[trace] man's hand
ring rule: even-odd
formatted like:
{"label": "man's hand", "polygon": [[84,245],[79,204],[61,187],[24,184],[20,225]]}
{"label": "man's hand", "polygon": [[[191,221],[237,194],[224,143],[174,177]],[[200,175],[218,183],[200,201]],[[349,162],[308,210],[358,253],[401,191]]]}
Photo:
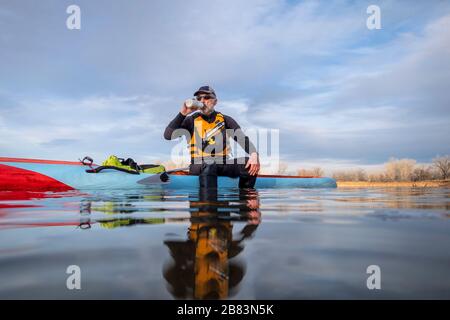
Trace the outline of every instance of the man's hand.
{"label": "man's hand", "polygon": [[183,103],[183,106],[181,108],[180,113],[185,116],[186,116],[193,112],[197,110],[197,109],[190,108],[188,107]]}
{"label": "man's hand", "polygon": [[260,165],[258,153],[254,152],[250,155],[250,157],[245,167],[247,169],[248,167],[248,171],[250,175],[257,175],[260,169]]}

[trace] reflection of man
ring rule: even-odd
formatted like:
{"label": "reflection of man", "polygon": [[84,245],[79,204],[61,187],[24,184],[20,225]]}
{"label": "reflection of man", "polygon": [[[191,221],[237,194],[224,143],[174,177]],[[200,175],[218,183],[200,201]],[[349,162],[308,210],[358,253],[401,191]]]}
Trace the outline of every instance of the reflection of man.
{"label": "reflection of man", "polygon": [[[244,265],[230,259],[236,257],[243,249],[242,242],[253,235],[260,222],[259,204],[256,191],[250,192],[241,192],[239,204],[230,205],[228,201],[214,201],[210,198],[206,202],[201,193],[198,201],[191,201],[190,205],[191,213],[191,225],[189,229],[187,241],[164,241],[169,248],[174,261],[165,267],[164,276],[171,287],[171,292],[175,298],[214,299],[223,299],[229,297],[242,279],[245,273]],[[233,239],[233,226],[230,216],[231,212],[240,214],[239,220],[249,221],[242,230],[238,239]]]}
{"label": "reflection of man", "polygon": [[[217,187],[217,176],[240,177],[239,188],[253,188],[256,180],[256,176],[260,169],[259,157],[255,147],[250,141],[248,137],[244,135],[236,121],[231,117],[223,114],[214,110],[214,108],[217,103],[217,97],[215,92],[210,86],[204,86],[199,88],[194,94],[195,98],[205,106],[197,112],[194,112],[198,110],[184,104],[178,114],[169,124],[164,133],[164,137],[168,140],[176,138],[184,134],[188,139],[190,145],[191,157],[190,174],[199,175],[200,182],[200,186],[211,188]],[[250,156],[242,161],[242,159],[235,159],[230,162],[228,141],[230,130],[233,131],[233,137]],[[185,132],[176,131],[182,128]]]}

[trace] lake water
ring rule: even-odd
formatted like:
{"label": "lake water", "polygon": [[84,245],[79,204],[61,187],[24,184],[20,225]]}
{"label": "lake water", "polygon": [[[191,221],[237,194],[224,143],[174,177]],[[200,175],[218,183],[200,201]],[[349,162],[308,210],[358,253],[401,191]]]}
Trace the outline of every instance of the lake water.
{"label": "lake water", "polygon": [[[0,298],[55,299],[203,299],[208,298],[239,299],[450,299],[450,189],[290,189],[249,191],[219,190],[218,194],[203,194],[196,190],[168,190],[156,188],[137,192],[125,191],[86,193],[46,193],[0,192]],[[380,269],[373,274],[367,274],[367,267],[376,265]],[[369,276],[369,284],[380,284],[381,288],[369,290],[367,285]],[[67,284],[72,288],[79,283],[81,289],[68,290]]]}

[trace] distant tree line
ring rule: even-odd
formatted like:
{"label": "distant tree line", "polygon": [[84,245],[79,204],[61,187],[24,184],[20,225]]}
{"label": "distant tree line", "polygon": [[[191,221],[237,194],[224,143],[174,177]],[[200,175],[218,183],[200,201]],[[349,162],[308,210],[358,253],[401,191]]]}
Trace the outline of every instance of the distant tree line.
{"label": "distant tree line", "polygon": [[414,159],[399,159],[391,158],[388,162],[384,164],[384,170],[376,173],[368,173],[362,169],[346,170],[334,172],[333,178],[339,181],[356,181],[379,182],[390,182],[413,181],[436,180],[445,180],[450,178],[450,155],[440,156],[433,159],[432,165],[418,165]]}
{"label": "distant tree line", "polygon": [[[416,160],[410,159],[398,159],[392,158],[384,164],[384,169],[379,172],[372,172],[368,173],[366,170],[358,168],[358,169],[335,171],[332,177],[338,181],[354,181],[377,182],[425,181],[426,180],[443,180],[450,179],[450,155],[434,157],[431,165],[416,164]],[[288,164],[280,161],[278,170],[274,174],[287,175],[310,176],[320,177],[324,175],[324,171],[321,167],[316,167],[309,169],[298,169],[296,172],[288,171]],[[167,169],[188,167],[190,162],[185,159],[181,159],[178,163],[171,161],[167,161],[162,163]],[[158,160],[155,164],[161,164]]]}
{"label": "distant tree line", "polygon": [[301,169],[297,171],[297,175],[302,176],[314,176],[318,177],[323,176],[324,172],[320,167],[316,167],[312,169]]}

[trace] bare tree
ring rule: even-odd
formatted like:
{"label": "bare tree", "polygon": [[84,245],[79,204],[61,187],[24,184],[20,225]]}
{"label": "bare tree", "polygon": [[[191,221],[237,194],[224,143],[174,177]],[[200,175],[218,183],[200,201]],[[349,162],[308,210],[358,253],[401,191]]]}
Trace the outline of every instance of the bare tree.
{"label": "bare tree", "polygon": [[368,177],[366,171],[363,169],[357,169],[355,172],[355,174],[358,182],[359,181],[367,181],[368,179]]}
{"label": "bare tree", "polygon": [[298,169],[296,173],[296,175],[301,176],[309,176],[313,174],[309,171],[305,169]]}
{"label": "bare tree", "polygon": [[400,159],[391,158],[385,165],[385,169],[386,175],[390,181],[411,181],[412,175],[416,162],[415,160],[411,159]]}
{"label": "bare tree", "polygon": [[335,171],[334,173],[333,171],[332,178],[338,181],[349,181],[345,178],[347,178],[347,176],[345,172],[343,171]]}
{"label": "bare tree", "polygon": [[362,169],[353,169],[355,170],[342,171],[338,171],[333,173],[333,178],[339,181],[366,181],[368,180],[367,173]]}
{"label": "bare tree", "polygon": [[282,175],[286,174],[288,167],[287,163],[279,161],[281,162],[279,162],[278,171],[277,170],[276,174],[281,175]]}
{"label": "bare tree", "polygon": [[381,172],[377,172],[369,174],[368,179],[368,181],[373,182],[388,182],[389,180],[385,173]]}
{"label": "bare tree", "polygon": [[445,180],[445,179],[449,178],[450,174],[450,155],[446,155],[446,156],[437,157],[433,159],[433,164],[436,169],[440,172],[441,178]]}
{"label": "bare tree", "polygon": [[415,168],[412,174],[411,180],[414,181],[419,181],[432,180],[433,178],[432,168],[431,167],[422,165]]}
{"label": "bare tree", "polygon": [[316,176],[318,177],[323,176],[324,172],[321,167],[316,167],[312,169],[301,169],[297,170],[297,175],[302,176]]}
{"label": "bare tree", "polygon": [[316,168],[313,168],[312,172],[314,176],[320,177],[324,175],[324,170],[323,172],[322,168],[318,167],[314,167]]}

